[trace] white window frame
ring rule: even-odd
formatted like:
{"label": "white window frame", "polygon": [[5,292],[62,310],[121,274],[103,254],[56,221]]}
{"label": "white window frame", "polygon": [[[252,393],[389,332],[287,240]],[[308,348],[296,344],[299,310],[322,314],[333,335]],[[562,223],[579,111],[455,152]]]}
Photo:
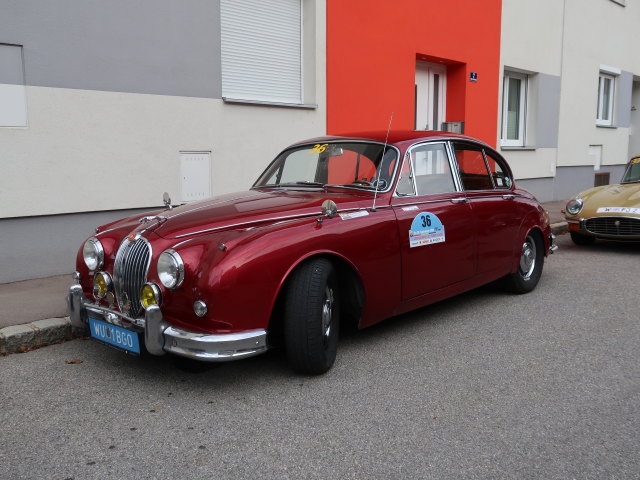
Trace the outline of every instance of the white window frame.
{"label": "white window frame", "polygon": [[[505,71],[503,79],[502,119],[501,140],[501,146],[506,147],[524,147],[526,144],[527,120],[529,81],[529,76],[525,74],[509,71]],[[516,139],[507,139],[509,122],[508,105],[510,79],[516,79],[521,81],[521,86],[519,102],[518,130]]]}
{"label": "white window frame", "polygon": [[[598,89],[597,106],[596,125],[601,126],[614,126],[614,108],[616,91],[617,75],[619,72],[613,71],[610,68],[605,70],[601,68],[598,79]],[[605,106],[606,90],[608,90],[609,103]],[[606,80],[609,80],[609,88],[606,87],[607,83]]]}

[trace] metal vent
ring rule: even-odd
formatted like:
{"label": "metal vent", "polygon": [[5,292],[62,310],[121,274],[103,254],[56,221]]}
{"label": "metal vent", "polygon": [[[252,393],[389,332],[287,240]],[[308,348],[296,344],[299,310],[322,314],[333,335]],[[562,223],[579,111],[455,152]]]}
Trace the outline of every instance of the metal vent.
{"label": "metal vent", "polygon": [[640,235],[640,219],[627,218],[623,217],[599,217],[595,218],[587,219],[585,225],[587,230],[595,234],[615,236],[625,236]]}
{"label": "metal vent", "polygon": [[136,318],[142,311],[139,293],[141,288],[146,281],[151,257],[151,248],[147,240],[140,236],[132,241],[125,239],[118,250],[115,261],[114,270],[114,287],[117,301],[121,312],[126,315],[132,318]]}

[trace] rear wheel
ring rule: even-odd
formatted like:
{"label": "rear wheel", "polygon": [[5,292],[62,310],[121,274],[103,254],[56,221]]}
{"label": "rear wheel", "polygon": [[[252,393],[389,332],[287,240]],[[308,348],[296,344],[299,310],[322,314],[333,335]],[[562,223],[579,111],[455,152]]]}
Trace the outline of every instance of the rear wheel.
{"label": "rear wheel", "polygon": [[570,235],[573,242],[577,245],[592,245],[595,241],[595,237],[585,235],[575,232],[570,232]]}
{"label": "rear wheel", "polygon": [[334,267],[328,259],[318,258],[304,263],[292,274],[287,286],[284,313],[284,326],[285,348],[288,360],[294,369],[302,373],[315,374],[322,374],[330,369],[336,359],[339,327],[339,298]]}
{"label": "rear wheel", "polygon": [[543,270],[544,258],[544,248],[540,236],[535,232],[529,232],[522,246],[518,268],[516,272],[507,276],[505,279],[507,287],[513,292],[518,294],[527,293],[533,290],[537,285]]}

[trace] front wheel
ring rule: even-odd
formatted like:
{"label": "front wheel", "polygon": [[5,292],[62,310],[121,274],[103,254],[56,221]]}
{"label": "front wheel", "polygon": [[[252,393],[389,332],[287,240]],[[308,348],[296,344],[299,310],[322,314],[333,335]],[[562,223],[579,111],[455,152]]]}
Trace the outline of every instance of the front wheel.
{"label": "front wheel", "polygon": [[544,249],[540,235],[533,232],[529,232],[521,248],[520,258],[518,268],[516,272],[507,276],[505,279],[507,287],[513,292],[520,294],[527,293],[533,290],[537,285],[542,273],[544,261]]}
{"label": "front wheel", "polygon": [[322,374],[330,369],[336,359],[339,327],[339,298],[334,268],[329,260],[317,257],[299,266],[289,280],[286,291],[286,301],[284,311],[284,326],[285,348],[288,360],[294,369],[302,373],[315,374]]}

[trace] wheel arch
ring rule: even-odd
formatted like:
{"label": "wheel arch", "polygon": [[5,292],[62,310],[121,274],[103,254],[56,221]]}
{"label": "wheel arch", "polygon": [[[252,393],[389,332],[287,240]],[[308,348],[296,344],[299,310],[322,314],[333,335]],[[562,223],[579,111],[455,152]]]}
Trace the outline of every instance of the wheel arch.
{"label": "wheel arch", "polygon": [[329,260],[335,269],[339,287],[341,301],[340,305],[341,321],[342,325],[351,324],[354,328],[358,326],[365,304],[366,295],[363,281],[357,269],[349,260],[334,252],[312,252],[297,261],[288,269],[278,288],[271,312],[268,329],[270,345],[280,345],[282,341],[283,329],[283,311],[286,294],[287,286],[294,272],[304,264],[316,258],[323,258]]}

